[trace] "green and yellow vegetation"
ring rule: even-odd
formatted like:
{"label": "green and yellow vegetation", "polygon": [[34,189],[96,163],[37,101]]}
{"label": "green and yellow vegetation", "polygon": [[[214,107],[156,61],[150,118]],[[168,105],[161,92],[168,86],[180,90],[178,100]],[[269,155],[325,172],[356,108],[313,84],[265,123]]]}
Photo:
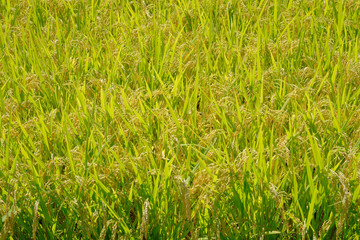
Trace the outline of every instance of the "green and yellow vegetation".
{"label": "green and yellow vegetation", "polygon": [[0,0],[0,239],[336,239],[359,239],[360,220],[360,2],[355,0],[105,0]]}

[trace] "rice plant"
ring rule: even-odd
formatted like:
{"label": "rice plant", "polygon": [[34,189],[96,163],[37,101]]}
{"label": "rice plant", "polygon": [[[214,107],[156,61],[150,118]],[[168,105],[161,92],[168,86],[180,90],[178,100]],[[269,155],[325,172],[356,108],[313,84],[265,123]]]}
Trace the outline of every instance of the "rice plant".
{"label": "rice plant", "polygon": [[79,0],[0,0],[0,239],[360,239],[360,2],[355,0],[154,0],[91,1]]}

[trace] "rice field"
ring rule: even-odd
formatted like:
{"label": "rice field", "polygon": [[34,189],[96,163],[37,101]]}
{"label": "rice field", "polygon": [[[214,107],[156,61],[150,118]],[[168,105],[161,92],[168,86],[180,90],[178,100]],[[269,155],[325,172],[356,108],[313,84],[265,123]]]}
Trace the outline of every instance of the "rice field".
{"label": "rice field", "polygon": [[275,239],[360,239],[360,2],[355,0],[106,0],[0,0],[0,239]]}

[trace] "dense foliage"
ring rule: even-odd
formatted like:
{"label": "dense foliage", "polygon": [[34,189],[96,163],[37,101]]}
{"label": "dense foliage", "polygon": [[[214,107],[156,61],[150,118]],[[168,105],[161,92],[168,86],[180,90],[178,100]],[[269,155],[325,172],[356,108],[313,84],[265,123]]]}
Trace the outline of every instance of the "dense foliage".
{"label": "dense foliage", "polygon": [[359,239],[360,193],[360,2],[355,0],[194,0],[103,0],[0,0],[0,216],[1,239],[285,239]]}

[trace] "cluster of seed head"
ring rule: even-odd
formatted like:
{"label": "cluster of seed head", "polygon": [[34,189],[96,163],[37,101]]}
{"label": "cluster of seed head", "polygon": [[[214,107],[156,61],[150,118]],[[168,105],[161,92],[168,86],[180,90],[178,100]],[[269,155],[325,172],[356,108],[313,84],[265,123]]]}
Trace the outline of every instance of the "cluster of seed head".
{"label": "cluster of seed head", "polygon": [[11,194],[8,194],[7,197],[5,207],[5,214],[8,214],[4,222],[2,231],[0,233],[0,239],[7,239],[8,236],[12,236],[13,232],[13,226],[14,226],[17,214],[17,211],[16,206],[17,202],[16,191],[14,191],[14,197],[12,207],[11,206],[11,197],[10,199]]}
{"label": "cluster of seed head", "polygon": [[149,226],[149,210],[151,209],[150,204],[148,199],[147,198],[143,205],[143,209],[142,220],[140,231],[141,239],[147,239],[147,234]]}
{"label": "cluster of seed head", "polygon": [[188,183],[184,180],[180,178],[179,179],[179,187],[181,196],[182,204],[182,210],[184,218],[184,220],[188,221],[189,220],[191,219],[191,210],[190,197],[190,193]]}
{"label": "cluster of seed head", "polygon": [[341,172],[337,173],[334,172],[335,176],[336,176],[339,178],[339,182],[340,182],[343,189],[342,194],[342,199],[341,204],[342,202],[340,218],[337,224],[336,233],[336,237],[338,240],[342,231],[343,226],[347,218],[349,210],[351,205],[352,199],[352,195],[349,190],[347,185],[346,178]]}
{"label": "cluster of seed head", "polygon": [[115,222],[112,228],[112,234],[111,239],[114,240],[116,239],[118,225],[117,224],[119,223]]}
{"label": "cluster of seed head", "polygon": [[36,236],[38,224],[39,223],[38,218],[39,217],[38,213],[39,201],[36,201],[34,207],[34,215],[32,227],[32,239],[37,239]]}
{"label": "cluster of seed head", "polygon": [[114,220],[108,220],[104,225],[101,231],[99,238],[100,240],[104,240],[105,239],[107,230],[111,223],[112,225],[113,221]]}

